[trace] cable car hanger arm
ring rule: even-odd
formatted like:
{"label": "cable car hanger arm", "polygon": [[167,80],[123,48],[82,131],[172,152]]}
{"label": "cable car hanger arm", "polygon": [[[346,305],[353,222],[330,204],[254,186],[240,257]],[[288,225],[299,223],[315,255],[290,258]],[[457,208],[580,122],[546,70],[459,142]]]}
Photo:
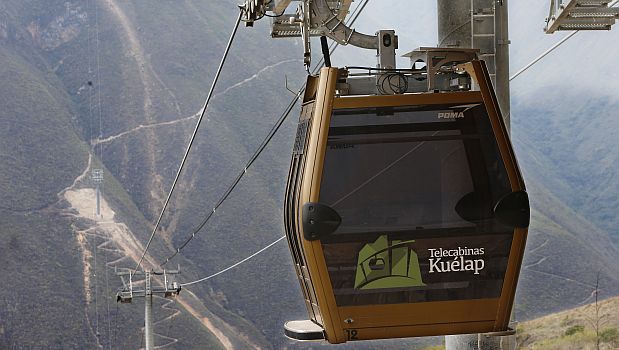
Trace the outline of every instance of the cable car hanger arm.
{"label": "cable car hanger arm", "polygon": [[[357,47],[377,50],[381,47],[380,42],[380,35],[369,35],[358,32],[346,25],[343,21],[350,4],[350,0],[343,1],[339,11],[334,11],[331,7],[328,0],[302,0],[295,14],[284,14],[285,9],[292,0],[272,0],[268,3],[264,0],[246,0],[240,7],[243,9],[243,20],[247,26],[253,26],[253,22],[266,16],[266,12],[274,12],[268,17],[273,17],[272,32],[272,37],[301,37],[304,43],[304,62],[307,67],[311,64],[311,48],[310,37],[315,36],[326,36],[340,44],[345,45],[349,44]],[[392,47],[397,48],[397,36]]]}

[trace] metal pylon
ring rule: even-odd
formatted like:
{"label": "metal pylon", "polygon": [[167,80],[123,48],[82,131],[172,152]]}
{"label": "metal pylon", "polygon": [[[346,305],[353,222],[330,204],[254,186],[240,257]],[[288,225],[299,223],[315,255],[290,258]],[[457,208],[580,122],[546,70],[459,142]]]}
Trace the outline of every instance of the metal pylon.
{"label": "metal pylon", "polygon": [[[159,294],[166,298],[174,298],[181,292],[181,286],[176,282],[171,282],[169,276],[173,275],[180,274],[180,266],[177,270],[149,271],[140,271],[134,272],[129,269],[120,272],[116,270],[116,273],[121,279],[123,286],[116,294],[117,302],[124,303],[131,303],[134,297],[141,297],[145,298],[145,316],[144,327],[145,325],[144,337],[145,349],[150,350],[154,349],[153,317],[152,308],[153,294]],[[144,276],[144,287],[142,288],[135,286],[133,279],[137,276]],[[159,285],[153,285],[153,276],[163,276],[163,286]],[[128,281],[124,279],[128,277]]]}
{"label": "metal pylon", "polygon": [[546,26],[544,29],[547,34],[551,34],[556,31],[569,30],[567,31],[580,30],[610,30],[612,26],[619,17],[619,8],[612,8],[608,6],[611,0],[552,0],[549,15],[546,19]]}

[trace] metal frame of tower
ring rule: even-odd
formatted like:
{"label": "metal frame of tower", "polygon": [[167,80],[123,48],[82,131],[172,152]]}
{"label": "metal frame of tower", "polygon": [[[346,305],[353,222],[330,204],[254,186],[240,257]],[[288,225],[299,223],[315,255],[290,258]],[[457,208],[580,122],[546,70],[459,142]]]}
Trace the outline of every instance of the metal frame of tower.
{"label": "metal frame of tower", "polygon": [[101,216],[100,199],[100,185],[104,182],[103,171],[102,169],[93,169],[92,172],[91,177],[92,181],[95,185],[96,189],[96,217],[100,217]]}
{"label": "metal frame of tower", "polygon": [[[150,271],[138,271],[134,272],[129,269],[122,271],[116,271],[116,274],[122,279],[123,287],[117,293],[117,302],[124,303],[131,303],[135,297],[141,297],[145,298],[144,335],[145,350],[150,350],[154,349],[153,313],[152,308],[154,294],[162,295],[165,298],[174,298],[181,292],[181,286],[176,282],[171,282],[169,276],[180,274],[180,267],[176,270]],[[144,276],[144,287],[142,288],[135,286],[133,279],[137,276]],[[154,276],[163,276],[163,286],[153,286],[152,280]],[[124,279],[128,276],[128,282]]]}
{"label": "metal frame of tower", "polygon": [[[480,59],[485,60],[494,86],[499,104],[507,126],[510,125],[509,40],[508,25],[508,0],[437,0],[438,8],[438,29],[439,47],[480,49]],[[508,331],[495,333],[445,336],[446,350],[515,350],[515,331],[509,329]]]}
{"label": "metal frame of tower", "polygon": [[480,59],[485,60],[495,88],[500,107],[507,125],[509,125],[510,117],[509,60],[508,5],[508,0],[438,0],[438,29],[439,47],[460,48],[473,48],[480,49]]}

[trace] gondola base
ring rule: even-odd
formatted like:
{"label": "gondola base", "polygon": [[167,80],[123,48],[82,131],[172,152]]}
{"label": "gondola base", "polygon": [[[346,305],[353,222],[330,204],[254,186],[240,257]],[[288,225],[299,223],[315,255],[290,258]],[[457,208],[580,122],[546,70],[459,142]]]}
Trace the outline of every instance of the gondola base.
{"label": "gondola base", "polygon": [[290,338],[294,340],[303,341],[316,341],[325,339],[324,330],[322,327],[310,320],[298,320],[296,321],[289,321],[285,323],[284,328],[285,335]]}

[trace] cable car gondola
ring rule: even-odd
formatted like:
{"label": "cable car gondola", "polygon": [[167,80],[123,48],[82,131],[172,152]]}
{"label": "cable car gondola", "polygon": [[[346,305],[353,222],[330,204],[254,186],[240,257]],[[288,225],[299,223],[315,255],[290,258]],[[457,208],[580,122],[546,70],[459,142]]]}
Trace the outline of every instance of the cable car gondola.
{"label": "cable car gondola", "polygon": [[325,339],[331,343],[359,340],[503,331],[507,329],[530,219],[528,197],[484,62],[475,59],[457,64],[458,74],[469,75],[480,91],[465,91],[466,87],[450,91],[431,89],[427,92],[381,95],[344,95],[346,70],[324,67],[317,77],[309,76],[302,107],[289,175],[285,204],[285,223],[287,238],[311,320],[290,322],[285,327],[287,336],[300,340]]}

